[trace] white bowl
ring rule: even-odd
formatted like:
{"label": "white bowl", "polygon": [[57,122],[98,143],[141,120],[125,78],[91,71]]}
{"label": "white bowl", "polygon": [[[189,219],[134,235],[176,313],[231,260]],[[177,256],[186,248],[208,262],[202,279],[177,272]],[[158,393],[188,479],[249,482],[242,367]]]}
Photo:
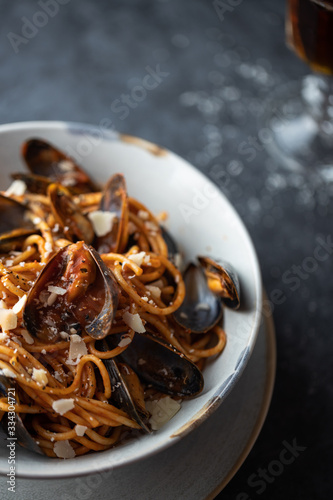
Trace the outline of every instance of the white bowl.
{"label": "white bowl", "polygon": [[[82,456],[71,460],[53,459],[33,454],[17,446],[16,473],[20,477],[41,478],[56,478],[82,475],[125,465],[159,451],[180,439],[210,415],[230,392],[242,373],[252,351],[261,320],[262,290],[259,266],[252,242],[241,220],[226,198],[204,175],[178,156],[146,141],[88,125],[50,121],[18,123],[0,126],[0,185],[3,190],[10,185],[9,173],[26,170],[19,154],[22,142],[30,138],[43,138],[74,157],[96,181],[104,182],[115,172],[124,172],[130,195],[139,199],[155,213],[168,211],[168,228],[188,260],[193,259],[199,254],[210,254],[230,262],[238,272],[240,278],[242,305],[238,312],[225,309],[224,326],[227,336],[227,344],[223,354],[209,362],[204,370],[205,385],[202,393],[192,400],[184,401],[178,414],[158,432],[133,438],[113,449]],[[8,449],[2,434],[0,453],[0,473],[8,474]]]}

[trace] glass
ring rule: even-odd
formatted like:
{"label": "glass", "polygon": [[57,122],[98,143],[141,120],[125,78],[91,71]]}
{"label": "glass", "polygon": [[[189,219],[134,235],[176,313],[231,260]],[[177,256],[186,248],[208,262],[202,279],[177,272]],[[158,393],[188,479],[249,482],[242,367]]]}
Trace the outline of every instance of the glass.
{"label": "glass", "polygon": [[317,73],[306,76],[300,83],[288,85],[274,96],[274,101],[266,117],[266,123],[272,131],[271,138],[267,145],[271,152],[281,160],[288,167],[294,170],[315,169],[332,169],[333,165],[333,19],[333,0],[288,0],[287,6],[286,27],[287,45]]}

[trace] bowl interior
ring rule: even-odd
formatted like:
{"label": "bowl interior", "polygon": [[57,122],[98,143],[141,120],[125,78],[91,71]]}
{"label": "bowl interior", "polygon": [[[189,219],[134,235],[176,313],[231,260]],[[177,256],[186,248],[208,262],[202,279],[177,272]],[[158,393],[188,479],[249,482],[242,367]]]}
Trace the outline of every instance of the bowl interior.
{"label": "bowl interior", "polygon": [[[225,309],[224,325],[227,335],[227,345],[222,355],[209,362],[204,371],[205,384],[203,392],[195,399],[183,402],[181,411],[166,425],[153,435],[135,437],[112,450],[75,458],[71,460],[52,459],[35,455],[17,446],[16,473],[23,477],[61,477],[85,474],[99,470],[122,466],[164,448],[184,435],[210,414],[230,391],[239,377],[251,353],[259,326],[262,297],[260,272],[254,248],[241,220],[225,197],[211,182],[192,166],[174,154],[145,142],[109,131],[103,131],[92,126],[58,122],[29,122],[0,126],[0,187],[5,190],[10,184],[9,173],[26,170],[20,156],[20,149],[23,142],[31,137],[42,138],[49,141],[76,159],[97,182],[105,182],[113,173],[121,172],[125,175],[130,196],[136,197],[155,213],[166,211],[168,215],[167,227],[177,242],[186,260],[193,260],[199,254],[210,254],[230,262],[238,272],[241,284],[242,304],[241,310],[235,312]],[[1,435],[0,460],[0,472],[5,475],[8,471],[8,454],[3,435]]]}

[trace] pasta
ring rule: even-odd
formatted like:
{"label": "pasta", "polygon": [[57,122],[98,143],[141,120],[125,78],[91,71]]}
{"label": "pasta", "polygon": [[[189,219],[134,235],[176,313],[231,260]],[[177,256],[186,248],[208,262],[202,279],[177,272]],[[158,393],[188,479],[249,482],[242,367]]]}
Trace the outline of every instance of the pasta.
{"label": "pasta", "polygon": [[[26,190],[23,194],[10,194],[10,198],[24,205],[29,222],[29,233],[11,241],[8,249],[0,239],[0,369],[16,390],[15,410],[21,417],[25,427],[44,454],[50,457],[70,458],[91,452],[105,450],[120,442],[124,433],[140,428],[140,423],[113,399],[115,388],[111,381],[107,364],[109,360],[117,360],[129,348],[134,338],[146,332],[172,345],[180,354],[202,369],[206,358],[220,354],[223,350],[226,342],[225,332],[218,323],[202,335],[193,334],[176,322],[173,315],[183,302],[186,292],[183,276],[168,254],[168,247],[160,227],[159,220],[139,201],[121,193],[120,214],[113,221],[113,229],[116,225],[116,250],[99,251],[103,264],[107,267],[118,291],[117,303],[106,339],[115,340],[102,349],[100,340],[88,334],[84,328],[58,332],[56,340],[34,335],[24,315],[36,284],[48,266],[52,266],[53,258],[67,249],[81,250],[79,239],[73,235],[55,212],[52,191],[57,184],[50,184],[43,195]],[[70,201],[94,230],[94,241],[86,244],[105,249],[105,234],[97,237],[98,223],[105,224],[105,214],[100,214],[102,191],[71,193]],[[122,363],[124,377],[131,387],[140,387],[132,393],[142,391],[136,400],[157,401],[164,397],[160,391],[139,379],[132,369]],[[59,303],[63,309],[68,307],[67,296],[70,292],[64,283],[64,290],[56,284],[47,287],[48,293],[37,312],[50,311]],[[0,418],[4,417],[9,407],[7,396],[0,397]],[[181,400],[176,395],[173,400]]]}

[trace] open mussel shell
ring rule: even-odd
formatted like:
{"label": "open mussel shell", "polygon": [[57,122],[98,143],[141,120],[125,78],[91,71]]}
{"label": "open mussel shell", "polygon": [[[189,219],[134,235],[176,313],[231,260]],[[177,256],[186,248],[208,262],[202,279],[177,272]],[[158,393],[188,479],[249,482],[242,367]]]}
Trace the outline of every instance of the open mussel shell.
{"label": "open mussel shell", "polygon": [[[21,417],[20,417],[19,413],[15,412],[15,434],[14,436],[9,435],[10,438],[15,437],[20,445],[28,450],[39,454],[44,455],[42,451],[36,443],[26,428]],[[3,396],[8,397],[8,390],[12,388],[14,383],[11,378],[10,382],[0,369],[0,392]],[[6,412],[1,421],[2,426],[5,432],[8,433],[8,416]],[[12,426],[9,428],[13,429],[14,427]]]}
{"label": "open mussel shell", "polygon": [[120,253],[126,248],[128,237],[127,224],[128,226],[128,209],[127,192],[125,179],[122,174],[115,174],[108,181],[103,190],[99,208],[102,212],[110,212],[115,215],[111,229],[106,235],[98,237],[95,245],[99,253],[103,253],[116,252]]}
{"label": "open mussel shell", "polygon": [[72,193],[77,194],[92,192],[97,190],[96,186],[86,173],[72,159],[44,140],[33,138],[24,143],[22,147],[22,155],[28,167],[33,174],[48,178],[53,181],[56,181],[69,188]]}
{"label": "open mussel shell", "polygon": [[[129,416],[131,418],[137,422],[143,430],[149,433],[150,431],[146,423],[149,417],[149,414],[145,408],[142,388],[136,374],[126,365],[117,362],[112,359],[105,359],[103,362],[108,372],[110,378],[112,389],[112,402],[119,408],[125,411]],[[97,342],[96,347],[101,350],[104,351],[108,350],[108,346],[104,338],[103,340]],[[129,383],[122,374],[128,372],[132,379],[136,377],[136,380]]]}
{"label": "open mussel shell", "polygon": [[23,319],[26,329],[34,336],[46,343],[53,343],[60,339],[60,332],[73,333],[86,333],[96,339],[104,338],[109,332],[117,309],[119,290],[118,286],[111,273],[95,250],[83,242],[78,242],[61,249],[48,263],[43,270],[29,293],[23,313]]}
{"label": "open mussel shell", "polygon": [[230,264],[210,257],[199,256],[198,259],[206,275],[209,288],[222,299],[223,303],[228,307],[234,309],[238,309],[240,305],[240,287],[238,275]]}
{"label": "open mussel shell", "polygon": [[52,213],[56,221],[61,227],[66,238],[73,242],[80,241],[84,241],[88,244],[92,243],[95,236],[93,227],[90,221],[82,212],[79,206],[74,202],[68,189],[57,183],[53,183],[49,185],[47,192],[50,199]]}
{"label": "open mussel shell", "polygon": [[28,236],[37,232],[33,227],[31,222],[27,220],[25,216],[27,209],[25,206],[13,199],[2,194],[0,194],[0,252],[7,252],[18,249],[21,245],[24,239]]}
{"label": "open mussel shell", "polygon": [[[173,346],[167,343],[155,335],[147,333],[135,334],[132,341],[128,346],[118,357],[123,362],[127,364],[136,372],[139,377],[159,391],[163,393],[184,398],[194,396],[198,394],[202,391],[204,382],[202,373],[195,364]],[[119,344],[120,339],[119,335],[112,334],[108,336],[106,340],[109,346],[114,347]]]}
{"label": "open mussel shell", "polygon": [[187,266],[183,276],[186,290],[185,298],[181,306],[173,313],[173,317],[179,325],[193,333],[204,333],[211,329],[220,321],[223,314],[221,300],[209,289],[205,275],[202,268],[191,263]]}
{"label": "open mussel shell", "polygon": [[41,176],[30,173],[15,173],[10,176],[15,180],[20,180],[24,182],[27,188],[27,191],[35,194],[46,195],[48,187],[53,181],[45,177]]}
{"label": "open mussel shell", "polygon": [[162,236],[167,246],[168,252],[168,257],[171,262],[178,268],[181,263],[181,258],[179,250],[177,245],[175,241],[168,230],[165,227],[161,226],[161,228]]}

